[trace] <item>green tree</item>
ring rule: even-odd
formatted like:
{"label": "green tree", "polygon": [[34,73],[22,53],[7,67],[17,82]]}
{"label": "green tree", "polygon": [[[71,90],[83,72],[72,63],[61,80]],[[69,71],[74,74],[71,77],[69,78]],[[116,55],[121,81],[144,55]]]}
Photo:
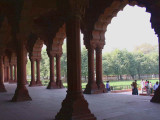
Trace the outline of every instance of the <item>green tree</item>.
{"label": "green tree", "polygon": [[50,72],[50,68],[49,70],[50,67],[49,58],[47,53],[45,49],[42,49],[41,56],[42,54],[42,58],[40,63],[41,67],[40,68],[41,76],[44,78],[49,78]]}
{"label": "green tree", "polygon": [[62,47],[63,51],[63,53],[61,59],[61,74],[64,78],[66,81],[67,73],[67,58],[66,47],[66,43],[64,43]]}
{"label": "green tree", "polygon": [[81,73],[84,78],[85,76],[85,82],[87,80],[88,72],[88,53],[85,47],[83,47],[81,53]]}
{"label": "green tree", "polygon": [[107,53],[103,55],[102,60],[103,70],[103,74],[108,76],[109,75],[113,75],[114,74],[113,71],[112,62],[112,58],[110,53]]}

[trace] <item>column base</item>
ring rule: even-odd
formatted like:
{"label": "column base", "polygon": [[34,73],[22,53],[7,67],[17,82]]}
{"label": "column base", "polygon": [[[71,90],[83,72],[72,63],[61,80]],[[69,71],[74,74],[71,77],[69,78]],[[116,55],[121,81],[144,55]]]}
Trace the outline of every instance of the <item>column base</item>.
{"label": "column base", "polygon": [[[62,81],[63,80],[58,80],[57,79],[56,84],[58,87],[59,88],[64,88]],[[58,81],[58,82],[57,83],[57,81]]]}
{"label": "column base", "polygon": [[88,107],[88,102],[85,100],[83,95],[82,92],[67,92],[66,98],[64,99],[62,103],[62,107],[59,112],[56,116],[54,120],[96,120],[96,118],[90,111]]}
{"label": "column base", "polygon": [[36,81],[36,85],[39,86],[43,86],[41,81]]}
{"label": "column base", "polygon": [[155,91],[154,95],[150,101],[150,102],[159,103],[160,103],[160,93],[159,95],[160,91],[160,85],[156,91]]}
{"label": "column base", "polygon": [[35,87],[36,85],[36,81],[31,81],[29,87]]}
{"label": "column base", "polygon": [[102,93],[106,93],[107,91],[103,82],[102,82],[98,84],[97,84],[99,92]]}
{"label": "column base", "polygon": [[0,93],[3,92],[7,92],[7,90],[5,88],[4,84],[0,84]]}
{"label": "column base", "polygon": [[97,84],[95,82],[93,83],[89,83],[87,84],[85,89],[83,93],[86,94],[96,94],[98,90]]}
{"label": "column base", "polygon": [[15,93],[11,101],[14,102],[27,101],[28,101],[32,100],[30,96],[29,95],[27,88],[26,89],[25,85],[20,85],[22,86],[18,85],[16,89]]}
{"label": "column base", "polygon": [[47,89],[57,89],[58,87],[55,82],[49,82],[49,85],[48,83]]}

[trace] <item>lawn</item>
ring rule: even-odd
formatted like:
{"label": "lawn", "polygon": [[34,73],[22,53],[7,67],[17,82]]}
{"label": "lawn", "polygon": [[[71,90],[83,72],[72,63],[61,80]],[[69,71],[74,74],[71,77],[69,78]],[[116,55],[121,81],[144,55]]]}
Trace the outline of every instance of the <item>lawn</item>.
{"label": "lawn", "polygon": [[[110,81],[110,86],[112,86],[116,89],[130,89],[131,87],[131,83],[132,85],[133,80],[124,80],[126,81],[122,80],[124,81]],[[45,86],[47,86],[49,81],[50,80],[42,80],[42,84]],[[153,79],[155,80],[149,80],[152,84],[153,85],[157,82],[155,81],[160,81],[157,79]],[[88,83],[82,83],[82,89],[85,89],[86,88],[86,84]],[[137,83],[140,88],[140,84],[141,80],[137,80]],[[64,87],[68,88],[67,87],[67,83],[63,83]],[[106,82],[103,83],[106,85]],[[123,87],[125,88],[122,88]]]}

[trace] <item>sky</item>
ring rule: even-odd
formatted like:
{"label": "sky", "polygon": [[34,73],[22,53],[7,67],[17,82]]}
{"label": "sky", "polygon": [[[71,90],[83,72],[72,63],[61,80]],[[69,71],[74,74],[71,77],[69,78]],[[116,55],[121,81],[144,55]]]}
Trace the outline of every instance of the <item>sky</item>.
{"label": "sky", "polygon": [[105,34],[106,44],[104,47],[103,53],[104,52],[109,52],[117,48],[120,49],[126,49],[129,51],[133,51],[135,47],[145,43],[148,43],[154,45],[158,45],[158,38],[156,34],[155,33],[154,29],[151,28],[150,17],[151,17],[150,13],[148,13],[146,12],[146,8],[143,8],[136,6],[133,7],[128,5],[123,9],[123,11],[118,12],[117,17],[114,17],[109,25],[108,24],[107,30]]}

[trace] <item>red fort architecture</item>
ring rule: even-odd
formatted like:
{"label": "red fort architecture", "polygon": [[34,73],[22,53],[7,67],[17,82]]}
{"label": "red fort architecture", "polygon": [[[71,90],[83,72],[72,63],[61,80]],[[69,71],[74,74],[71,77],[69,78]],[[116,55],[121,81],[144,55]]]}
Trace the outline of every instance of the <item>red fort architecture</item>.
{"label": "red fort architecture", "polygon": [[[82,94],[106,93],[105,86],[102,79],[102,51],[105,44],[105,32],[113,17],[116,17],[117,13],[122,10],[127,5],[145,7],[147,12],[151,14],[151,20],[150,20],[152,27],[159,38],[160,38],[160,4],[159,0],[0,0],[0,92],[7,92],[3,82],[17,83],[17,87],[11,101],[16,102],[32,100],[26,86],[27,83],[26,76],[27,52],[31,63],[31,81],[29,84],[30,87],[41,86],[42,84],[40,78],[40,72],[41,50],[44,43],[47,47],[47,52],[50,62],[50,81],[46,89],[59,89],[64,88],[61,79],[61,66],[60,61],[62,53],[62,47],[65,37],[67,40],[67,83],[68,85],[66,98],[63,100],[61,108],[57,115],[55,116],[55,120],[96,120],[96,116],[92,114],[88,107],[88,103]],[[88,52],[88,82],[83,93],[81,85],[81,59],[80,30],[84,36],[84,44]],[[150,102],[160,103],[160,86]],[[56,80],[54,74],[54,69],[56,69]],[[54,68],[54,59],[56,62],[56,68]],[[96,64],[96,69],[95,71],[94,64]],[[93,60],[95,56],[96,61]]]}

